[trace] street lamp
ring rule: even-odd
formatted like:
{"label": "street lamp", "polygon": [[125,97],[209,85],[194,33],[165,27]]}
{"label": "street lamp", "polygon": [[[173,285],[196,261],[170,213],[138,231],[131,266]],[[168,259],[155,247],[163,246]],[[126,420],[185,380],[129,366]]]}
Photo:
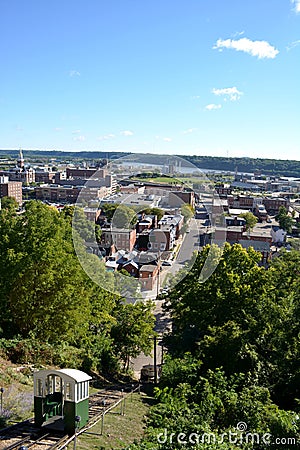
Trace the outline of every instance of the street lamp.
{"label": "street lamp", "polygon": [[3,397],[4,389],[2,386],[0,389],[0,405],[1,407],[0,412],[2,415],[3,407]]}

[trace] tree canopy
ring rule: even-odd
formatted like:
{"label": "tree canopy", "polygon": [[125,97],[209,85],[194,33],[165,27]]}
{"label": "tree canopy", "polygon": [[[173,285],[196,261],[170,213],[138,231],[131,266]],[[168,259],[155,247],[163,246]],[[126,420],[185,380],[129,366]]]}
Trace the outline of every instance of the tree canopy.
{"label": "tree canopy", "polygon": [[[193,434],[194,441],[186,440],[184,447],[190,449],[254,449],[267,450],[271,444],[275,445],[275,438],[291,438],[297,447],[300,427],[299,415],[300,357],[300,275],[299,270],[300,254],[296,252],[282,252],[267,269],[258,265],[261,256],[251,248],[246,250],[237,244],[231,246],[227,243],[222,254],[219,248],[213,247],[216,256],[221,258],[215,271],[205,283],[199,283],[199,276],[209,251],[208,245],[197,257],[195,263],[182,282],[170,291],[166,299],[166,308],[172,320],[172,331],[164,337],[164,344],[168,351],[159,385],[155,391],[157,400],[148,417],[146,437],[142,443],[130,446],[129,450],[150,449],[154,450],[183,448],[178,439],[184,432],[186,439]],[[250,433],[256,433],[260,441],[245,441],[245,435],[237,426],[242,422]],[[236,440],[229,441],[229,433],[236,433]],[[268,442],[263,442],[262,437],[268,433]],[[289,448],[284,445],[275,448]],[[200,437],[195,440],[195,433]]]}
{"label": "tree canopy", "polygon": [[[128,308],[121,296],[112,294],[93,283],[81,266],[74,249],[72,231],[72,218],[75,213],[81,221],[82,243],[94,230],[94,224],[86,220],[82,210],[67,207],[61,212],[38,201],[28,201],[23,213],[17,216],[11,208],[0,210],[0,339],[0,346],[9,347],[11,354],[16,344],[9,345],[9,341],[18,339],[24,347],[35,341],[36,347],[46,344],[52,348],[53,358],[46,363],[50,364],[62,358],[61,345],[63,344],[69,353],[77,356],[69,362],[74,366],[106,371],[110,368],[116,370],[123,361],[123,353],[119,350],[126,347],[126,358],[135,356],[138,351],[150,348],[153,323],[152,306],[142,304],[130,305],[129,311],[134,319],[135,327],[129,327],[118,334],[118,339],[115,338],[119,317]],[[85,256],[85,262],[98,271],[99,277],[106,274],[105,267],[95,255],[88,255],[83,245],[79,249]],[[130,339],[136,343],[130,347],[126,344]],[[37,359],[42,355],[36,350]]]}
{"label": "tree canopy", "polygon": [[244,218],[246,222],[246,229],[249,230],[253,229],[257,222],[258,222],[258,218],[252,213],[250,211],[245,213],[240,214],[240,217]]}
{"label": "tree canopy", "polygon": [[278,213],[275,217],[276,220],[278,221],[280,228],[288,232],[289,234],[292,230],[292,228],[294,221],[292,217],[288,215],[288,211],[287,210],[284,206],[281,206],[279,209]]}

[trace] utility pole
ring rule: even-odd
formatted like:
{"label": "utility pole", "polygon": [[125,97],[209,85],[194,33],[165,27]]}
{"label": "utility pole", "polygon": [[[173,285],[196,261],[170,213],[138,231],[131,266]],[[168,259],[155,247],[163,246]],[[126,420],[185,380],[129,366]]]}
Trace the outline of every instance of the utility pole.
{"label": "utility pole", "polygon": [[155,334],[154,339],[154,384],[157,385],[157,338]]}
{"label": "utility pole", "polygon": [[2,386],[0,389],[0,411],[1,415],[3,411],[3,397],[4,389]]}
{"label": "utility pole", "polygon": [[157,291],[156,296],[157,298],[159,294],[160,280],[160,259],[161,255],[159,250],[158,254],[157,263],[158,268],[157,281]]}

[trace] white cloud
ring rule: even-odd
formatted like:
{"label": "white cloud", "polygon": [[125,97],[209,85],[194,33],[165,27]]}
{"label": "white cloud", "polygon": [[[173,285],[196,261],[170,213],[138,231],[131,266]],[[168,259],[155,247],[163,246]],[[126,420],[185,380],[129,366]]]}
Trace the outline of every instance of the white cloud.
{"label": "white cloud", "polygon": [[79,71],[75,70],[70,70],[69,72],[69,76],[71,77],[80,76],[81,74]]}
{"label": "white cloud", "polygon": [[219,104],[209,104],[207,105],[206,105],[205,109],[208,110],[214,110],[219,109],[223,106]]}
{"label": "white cloud", "polygon": [[294,6],[294,10],[296,13],[300,13],[300,0],[291,0],[292,5]]}
{"label": "white cloud", "polygon": [[134,133],[132,131],[128,130],[124,130],[123,132],[122,130],[120,134],[124,136],[132,136]]}
{"label": "white cloud", "polygon": [[190,128],[188,129],[183,131],[183,134],[188,134],[192,133],[198,129],[196,128]]}
{"label": "white cloud", "polygon": [[294,48],[299,45],[300,45],[300,40],[295,40],[297,41],[294,41],[287,45],[287,48],[286,46],[287,51],[288,51]]}
{"label": "white cloud", "polygon": [[106,140],[114,138],[115,136],[114,134],[110,133],[111,134],[104,135],[97,138],[99,140]]}
{"label": "white cloud", "polygon": [[81,130],[79,129],[72,131],[72,134],[80,134],[81,132]]}
{"label": "white cloud", "polygon": [[223,96],[225,100],[228,99],[231,101],[235,101],[240,99],[241,95],[243,95],[243,92],[239,91],[236,87],[232,87],[228,88],[223,88],[221,89],[213,88],[211,92],[217,96]]}
{"label": "white cloud", "polygon": [[213,49],[217,49],[222,50],[223,48],[234,49],[238,51],[242,51],[249,54],[253,56],[257,56],[258,59],[269,58],[274,59],[279,52],[275,47],[271,45],[266,41],[253,41],[247,38],[242,38],[238,40],[228,39],[224,40],[218,39],[216,43],[213,47]]}
{"label": "white cloud", "polygon": [[171,142],[172,140],[172,139],[168,137],[164,137],[166,138],[163,138],[163,141],[167,142]]}
{"label": "white cloud", "polygon": [[236,32],[232,34],[233,39],[234,38],[242,35],[246,32],[242,31],[240,32]]}
{"label": "white cloud", "polygon": [[62,130],[62,128],[61,127],[58,127],[54,128],[54,131],[58,131],[57,132]]}
{"label": "white cloud", "polygon": [[190,98],[194,100],[194,99],[198,99],[201,97],[199,95],[195,95]]}
{"label": "white cloud", "polygon": [[81,135],[79,136],[77,136],[72,139],[75,141],[77,141],[81,142],[85,141],[85,136]]}

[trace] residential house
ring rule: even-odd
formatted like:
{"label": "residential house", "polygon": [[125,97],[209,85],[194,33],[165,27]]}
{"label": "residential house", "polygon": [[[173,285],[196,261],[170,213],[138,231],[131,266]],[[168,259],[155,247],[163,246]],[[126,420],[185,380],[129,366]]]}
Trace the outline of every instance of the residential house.
{"label": "residential house", "polygon": [[137,263],[135,261],[131,260],[126,262],[122,265],[118,267],[125,270],[126,270],[130,275],[136,278],[139,277],[139,267]]}
{"label": "residential house", "polygon": [[162,218],[158,223],[158,228],[161,229],[167,227],[165,226],[172,227],[175,229],[175,239],[178,239],[180,235],[180,232],[184,222],[184,216],[180,214],[172,215],[165,214]]}
{"label": "residential house", "polygon": [[254,215],[257,216],[258,220],[262,222],[267,220],[268,216],[267,210],[263,204],[257,204],[255,207],[254,211]]}
{"label": "residential house", "polygon": [[282,244],[286,241],[286,237],[287,233],[286,231],[280,228],[280,226],[274,225],[273,225],[271,229],[271,232],[272,242],[276,244]]}
{"label": "residential house", "polygon": [[240,226],[245,227],[246,223],[246,221],[244,218],[236,216],[232,217],[230,216],[226,216],[225,219],[226,226]]}
{"label": "residential house", "polygon": [[152,290],[155,288],[159,271],[159,267],[157,265],[151,264],[145,264],[140,267],[139,272],[139,278],[141,285],[142,290]]}
{"label": "residential house", "polygon": [[101,244],[105,247],[111,247],[113,244],[116,250],[121,250],[132,251],[134,247],[136,240],[136,229],[125,229],[113,227],[110,226],[106,228],[102,227]]}

